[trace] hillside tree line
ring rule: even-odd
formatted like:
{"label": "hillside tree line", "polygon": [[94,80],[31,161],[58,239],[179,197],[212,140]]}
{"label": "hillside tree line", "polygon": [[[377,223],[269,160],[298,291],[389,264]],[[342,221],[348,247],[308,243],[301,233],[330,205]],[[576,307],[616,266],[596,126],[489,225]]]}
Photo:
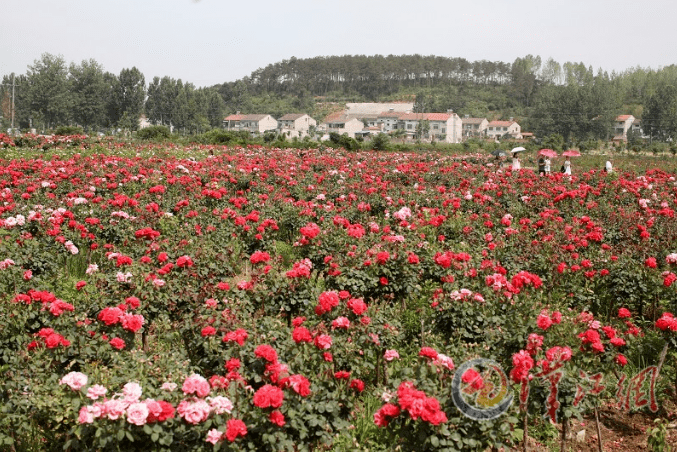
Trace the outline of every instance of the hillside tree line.
{"label": "hillside tree line", "polygon": [[[538,56],[528,55],[512,62],[470,61],[460,58],[414,55],[346,55],[284,60],[256,70],[243,79],[203,88],[168,76],[156,76],[147,84],[144,76],[135,66],[112,75],[93,59],[68,65],[62,57],[45,53],[21,75],[4,74],[0,88],[0,110],[6,127],[14,107],[15,125],[23,129],[31,127],[46,130],[62,125],[77,125],[88,131],[121,128],[135,131],[141,113],[153,124],[169,126],[185,134],[200,133],[220,126],[225,115],[233,113],[268,113],[276,117],[295,112],[309,113],[321,122],[328,105],[340,106],[346,102],[413,101],[417,112],[443,112],[451,109],[460,115],[493,119],[515,118],[525,131],[531,131],[540,137],[556,134],[567,140],[608,139],[613,132],[614,118],[620,114],[631,114],[642,119],[642,127],[652,140],[663,141],[677,140],[677,64],[657,69],[631,68],[619,73],[593,69],[583,63],[544,61]],[[14,105],[10,96],[13,81],[16,85]]]}

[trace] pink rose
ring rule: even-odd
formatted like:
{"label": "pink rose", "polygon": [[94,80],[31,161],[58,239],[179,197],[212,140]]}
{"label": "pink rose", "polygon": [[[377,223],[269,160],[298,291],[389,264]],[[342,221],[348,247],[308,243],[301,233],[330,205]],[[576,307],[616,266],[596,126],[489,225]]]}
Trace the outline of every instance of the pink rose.
{"label": "pink rose", "polygon": [[223,432],[220,431],[215,429],[211,429],[208,433],[205,441],[210,443],[214,445],[221,440],[222,436],[223,436]]}
{"label": "pink rose", "polygon": [[59,382],[59,384],[64,384],[69,386],[72,390],[77,391],[79,390],[87,384],[88,378],[87,376],[79,372],[70,372],[63,377]]}
{"label": "pink rose", "polygon": [[140,426],[144,425],[148,416],[149,412],[148,406],[142,402],[131,403],[126,412],[127,416],[127,421],[132,424]]}
{"label": "pink rose", "polygon": [[392,349],[388,350],[386,350],[384,354],[384,357],[386,361],[391,361],[395,359],[399,359],[400,357],[397,351]]}
{"label": "pink rose", "polygon": [[208,403],[203,400],[194,400],[192,401],[184,400],[178,404],[177,410],[179,414],[187,423],[196,425],[206,420],[209,416],[211,409]]}
{"label": "pink rose", "polygon": [[103,386],[98,384],[90,387],[87,392],[87,397],[90,399],[95,400],[103,396],[107,393],[107,389]]}

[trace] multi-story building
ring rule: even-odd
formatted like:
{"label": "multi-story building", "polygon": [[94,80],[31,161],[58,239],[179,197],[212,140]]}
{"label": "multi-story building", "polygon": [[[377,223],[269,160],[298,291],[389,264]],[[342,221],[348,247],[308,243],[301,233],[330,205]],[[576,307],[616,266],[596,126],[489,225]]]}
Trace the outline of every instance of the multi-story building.
{"label": "multi-story building", "polygon": [[488,126],[489,122],[486,118],[472,118],[467,116],[462,119],[463,138],[467,138],[478,137],[482,137],[486,136],[486,130]]}
{"label": "multi-story building", "polygon": [[[416,137],[417,132],[422,132],[420,138],[426,140],[431,140],[442,141],[450,143],[460,143],[462,136],[462,122],[459,116],[455,113],[450,111],[446,113],[406,113],[399,116],[398,120],[397,129],[404,129],[408,137],[412,138]],[[429,127],[427,131],[420,131],[418,125],[427,120]]]}
{"label": "multi-story building", "polygon": [[308,135],[311,127],[314,128],[317,126],[317,121],[308,115],[306,114],[287,114],[278,119],[278,131],[290,138],[299,137],[297,138],[302,138]]}
{"label": "multi-story building", "polygon": [[491,138],[498,139],[506,135],[513,139],[522,139],[521,130],[520,125],[511,119],[508,121],[492,121],[488,123],[486,131],[486,136]]}

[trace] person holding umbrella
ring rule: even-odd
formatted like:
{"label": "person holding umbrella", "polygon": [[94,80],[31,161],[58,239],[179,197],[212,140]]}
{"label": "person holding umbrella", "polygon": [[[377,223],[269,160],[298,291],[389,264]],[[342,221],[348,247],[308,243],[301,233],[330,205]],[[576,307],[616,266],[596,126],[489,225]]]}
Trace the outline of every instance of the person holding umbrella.
{"label": "person holding umbrella", "polygon": [[571,171],[571,162],[570,157],[574,156],[578,156],[582,155],[578,151],[574,150],[568,150],[562,153],[562,155],[566,157],[566,159],[563,165],[563,172],[567,175],[571,176],[572,172]]}
{"label": "person holding umbrella", "polygon": [[545,175],[550,174],[551,168],[551,163],[550,158],[553,158],[557,156],[556,152],[550,149],[542,149],[538,152],[540,157],[538,162],[539,164],[539,173]]}
{"label": "person holding umbrella", "polygon": [[538,172],[541,176],[545,175],[546,170],[545,169],[545,158],[543,155],[539,155],[538,162]]}
{"label": "person holding umbrella", "polygon": [[564,174],[567,175],[571,176],[571,165],[570,156],[567,155],[563,165],[564,170]]}
{"label": "person holding umbrella", "polygon": [[513,153],[512,156],[512,170],[513,172],[521,170],[521,164],[517,153]]}
{"label": "person holding umbrella", "polygon": [[522,152],[526,149],[522,147],[516,147],[511,151],[512,157],[512,171],[517,171],[521,170],[521,164],[519,160],[518,153]]}

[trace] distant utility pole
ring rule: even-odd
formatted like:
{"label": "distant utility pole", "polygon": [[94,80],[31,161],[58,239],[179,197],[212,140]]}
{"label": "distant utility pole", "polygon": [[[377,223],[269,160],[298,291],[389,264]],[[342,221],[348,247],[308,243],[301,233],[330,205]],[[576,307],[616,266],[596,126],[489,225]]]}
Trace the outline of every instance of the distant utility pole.
{"label": "distant utility pole", "polygon": [[[12,89],[11,111],[11,126],[12,132],[14,129],[15,106],[15,86],[17,86],[15,82],[15,76],[13,72],[12,74],[12,85],[11,83]],[[4,84],[1,86],[8,86],[10,85]]]}

